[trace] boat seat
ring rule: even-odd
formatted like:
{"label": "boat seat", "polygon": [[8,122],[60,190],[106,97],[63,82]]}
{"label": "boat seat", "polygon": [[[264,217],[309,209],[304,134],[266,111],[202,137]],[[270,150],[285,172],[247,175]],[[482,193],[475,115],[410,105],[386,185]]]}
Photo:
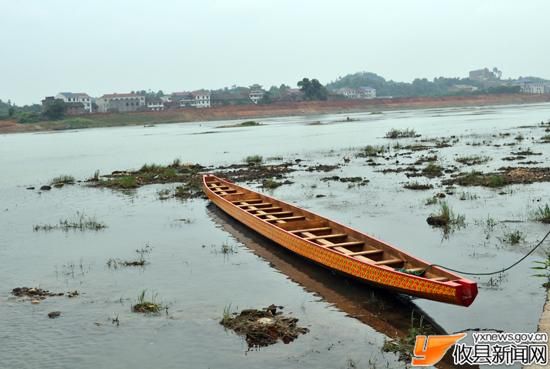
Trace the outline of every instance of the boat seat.
{"label": "boat seat", "polygon": [[376,249],[374,250],[367,250],[358,252],[354,252],[350,254],[348,255],[350,256],[357,256],[374,255],[383,253],[383,250]]}
{"label": "boat seat", "polygon": [[250,199],[243,199],[232,201],[230,202],[235,204],[248,203],[255,203],[264,201],[260,198],[254,198]]}
{"label": "boat seat", "polygon": [[305,240],[312,240],[325,239],[336,238],[347,237],[347,235],[342,233],[335,233],[337,234],[319,235],[315,235],[307,237],[304,237]]}
{"label": "boat seat", "polygon": [[376,265],[399,265],[404,263],[405,261],[401,259],[395,258],[391,258],[393,259],[387,259],[375,262]]}
{"label": "boat seat", "polygon": [[267,212],[263,211],[266,209],[257,209],[259,210],[255,210],[261,212],[257,215],[260,216],[264,216],[269,215],[273,216],[280,215],[291,215],[294,213],[291,211],[287,211],[271,212]]}
{"label": "boat seat", "polygon": [[[258,208],[258,206],[256,205],[249,205],[249,209],[244,209],[249,211],[254,210],[264,211],[265,212],[269,210],[282,210],[282,208],[280,207],[275,206],[271,207],[264,207]],[[275,213],[271,213],[269,214],[273,214]]]}
{"label": "boat seat", "polygon": [[269,206],[273,204],[269,203],[262,203],[264,202],[258,203],[248,203],[248,201],[238,201],[241,202],[246,202],[245,204],[241,204],[237,205],[238,207],[243,208],[251,206],[258,207]]}
{"label": "boat seat", "polygon": [[331,247],[329,248],[336,247],[342,247],[353,246],[357,246],[364,245],[364,242],[362,241],[351,241],[349,242],[335,243],[331,245],[326,245],[326,247]]}
{"label": "boat seat", "polygon": [[437,277],[433,278],[429,278],[430,280],[435,281],[441,282],[448,281],[448,278],[444,277]]}
{"label": "boat seat", "polygon": [[291,216],[289,217],[285,217],[270,219],[265,219],[269,222],[274,221],[285,220],[283,221],[294,220],[305,219],[305,216]]}
{"label": "boat seat", "polygon": [[230,192],[226,191],[224,193],[220,193],[218,194],[222,196],[233,195],[241,195],[245,193],[241,192]]}
{"label": "boat seat", "polygon": [[333,228],[329,227],[318,227],[316,228],[311,228],[301,229],[289,231],[289,232],[294,234],[306,232],[313,232],[330,230]]}

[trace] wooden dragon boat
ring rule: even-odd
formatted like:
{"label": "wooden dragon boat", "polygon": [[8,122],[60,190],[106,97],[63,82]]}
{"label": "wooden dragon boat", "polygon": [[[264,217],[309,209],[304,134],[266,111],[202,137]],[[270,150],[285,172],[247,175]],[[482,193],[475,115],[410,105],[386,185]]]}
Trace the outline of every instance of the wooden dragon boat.
{"label": "wooden dragon boat", "polygon": [[469,306],[477,295],[477,284],[456,274],[430,264],[378,239],[328,219],[273,198],[242,187],[223,179],[208,174],[203,176],[203,191],[212,202],[229,215],[250,228],[284,247],[314,262],[333,270],[374,285],[410,295],[447,303],[465,306]]}

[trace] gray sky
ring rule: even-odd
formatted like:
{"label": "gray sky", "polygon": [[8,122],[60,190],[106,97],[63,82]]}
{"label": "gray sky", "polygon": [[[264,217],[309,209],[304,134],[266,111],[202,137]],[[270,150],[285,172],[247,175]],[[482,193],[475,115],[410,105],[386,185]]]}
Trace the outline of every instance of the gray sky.
{"label": "gray sky", "polygon": [[93,96],[140,89],[160,89],[167,92],[259,83],[265,86],[283,83],[293,85],[304,76],[317,78],[324,84],[353,71],[371,71],[393,80],[410,81],[416,77],[465,76],[470,69],[498,66],[503,72],[503,78],[531,75],[550,78],[550,31],[548,27],[550,1],[544,0],[413,0],[344,0],[334,1],[312,0],[194,0],[94,0],[0,0],[2,15],[0,26],[1,58],[0,99],[11,99],[18,104],[32,103],[61,91],[86,92]]}

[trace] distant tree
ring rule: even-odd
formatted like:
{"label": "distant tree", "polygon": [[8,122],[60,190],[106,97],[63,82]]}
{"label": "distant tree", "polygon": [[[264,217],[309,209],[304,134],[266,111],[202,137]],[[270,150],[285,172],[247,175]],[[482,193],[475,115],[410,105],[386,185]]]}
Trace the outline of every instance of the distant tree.
{"label": "distant tree", "polygon": [[304,78],[296,84],[298,85],[303,93],[306,100],[327,100],[328,93],[325,87],[316,79],[309,80],[309,78]]}
{"label": "distant tree", "polygon": [[61,119],[65,116],[66,110],[66,105],[64,101],[60,99],[55,99],[44,107],[43,116],[47,118],[49,120],[57,120]]}
{"label": "distant tree", "polygon": [[13,117],[13,116],[15,112],[15,111],[14,107],[10,106],[8,110],[8,115],[9,117]]}
{"label": "distant tree", "polygon": [[496,67],[495,66],[492,70],[493,74],[495,75],[497,79],[500,79],[502,75],[502,71],[501,71]]}
{"label": "distant tree", "polygon": [[259,104],[271,104],[273,101],[272,94],[270,91],[266,91],[263,96],[261,100],[260,98]]}

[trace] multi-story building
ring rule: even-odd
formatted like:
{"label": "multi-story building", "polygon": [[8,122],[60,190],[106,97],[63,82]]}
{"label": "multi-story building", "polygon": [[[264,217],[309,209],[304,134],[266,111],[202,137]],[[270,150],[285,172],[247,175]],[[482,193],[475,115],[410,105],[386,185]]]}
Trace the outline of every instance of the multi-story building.
{"label": "multi-story building", "polygon": [[119,94],[116,93],[112,94],[106,94],[97,99],[98,112],[131,112],[138,111],[146,109],[145,96],[132,93],[125,93]]}
{"label": "multi-story building", "polygon": [[57,94],[55,98],[59,99],[64,101],[67,105],[68,110],[81,111],[84,113],[93,113],[92,103],[92,99],[89,95],[85,93],[80,93],[62,92]]}
{"label": "multi-story building", "polygon": [[530,94],[542,94],[550,92],[549,89],[550,89],[550,85],[548,85],[542,82],[531,82],[529,83],[524,83],[520,85],[520,91],[521,93]]}
{"label": "multi-story building", "polygon": [[199,108],[211,108],[211,92],[204,90],[199,90],[192,92],[178,92],[172,93],[171,100],[172,106],[176,106],[180,108],[192,107]]}

